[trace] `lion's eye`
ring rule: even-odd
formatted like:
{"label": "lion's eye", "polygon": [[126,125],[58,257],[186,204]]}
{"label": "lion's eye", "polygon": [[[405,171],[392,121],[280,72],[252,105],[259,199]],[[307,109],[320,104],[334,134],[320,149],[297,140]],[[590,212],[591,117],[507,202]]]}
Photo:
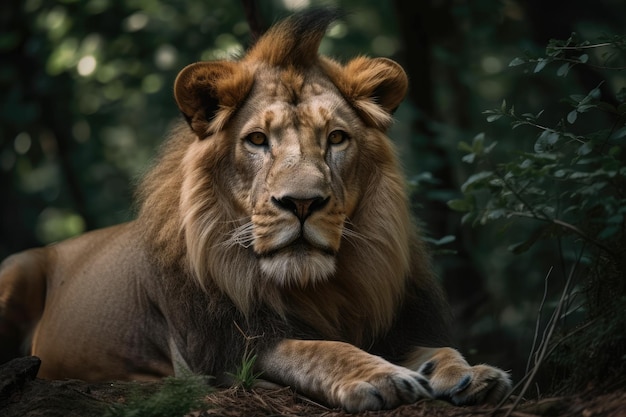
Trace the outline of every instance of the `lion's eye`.
{"label": "lion's eye", "polygon": [[349,138],[346,132],[339,130],[335,130],[330,133],[328,137],[328,142],[332,145],[337,145],[341,144],[347,140]]}
{"label": "lion's eye", "polygon": [[246,136],[246,140],[250,143],[255,146],[266,146],[268,142],[267,141],[267,137],[264,133],[258,132],[255,132],[251,133]]}

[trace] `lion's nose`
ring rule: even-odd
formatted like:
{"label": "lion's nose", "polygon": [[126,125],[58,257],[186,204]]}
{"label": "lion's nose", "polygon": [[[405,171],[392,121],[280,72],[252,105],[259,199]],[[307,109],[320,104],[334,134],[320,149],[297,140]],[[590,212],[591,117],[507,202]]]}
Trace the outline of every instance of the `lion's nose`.
{"label": "lion's nose", "polygon": [[303,223],[312,213],[321,209],[328,203],[330,198],[318,196],[310,198],[299,198],[291,196],[284,196],[279,198],[271,197],[274,204],[282,209],[292,212]]}

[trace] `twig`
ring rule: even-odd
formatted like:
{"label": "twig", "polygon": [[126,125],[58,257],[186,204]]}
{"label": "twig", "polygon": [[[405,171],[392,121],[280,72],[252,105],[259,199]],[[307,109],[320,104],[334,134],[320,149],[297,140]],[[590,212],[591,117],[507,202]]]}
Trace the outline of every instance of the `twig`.
{"label": "twig", "polygon": [[564,341],[574,335],[590,326],[590,325],[595,323],[596,320],[592,320],[577,328],[566,335],[561,337],[558,341],[554,343],[549,351],[547,352],[546,357],[550,356],[559,345]]}
{"label": "twig", "polygon": [[[531,373],[524,376],[525,382],[522,389],[509,410],[507,412],[503,417],[509,417],[518,405],[530,386],[541,366],[543,362],[554,349],[553,348],[549,349],[549,342],[559,321],[558,319],[560,316],[572,282],[574,274],[582,256],[584,248],[584,245],[579,254],[576,262],[573,266],[567,279],[560,298],[559,302],[550,322],[546,333],[544,333],[536,361]],[[511,394],[505,398],[496,406],[496,411],[508,400]]]}
{"label": "twig", "polygon": [[545,283],[543,296],[539,307],[536,324],[535,331],[531,348],[527,363],[526,371],[527,375],[530,369],[531,359],[535,350],[536,343],[537,341],[537,337],[539,333],[540,322],[544,305],[547,297],[548,287],[548,280],[554,267],[550,267],[550,268],[544,280]]}
{"label": "twig", "polygon": [[572,50],[587,49],[598,48],[613,45],[613,42],[605,42],[603,43],[586,45],[572,46],[554,46],[550,48],[561,50]]}
{"label": "twig", "polygon": [[509,212],[510,215],[520,217],[525,217],[554,224],[573,232],[585,240],[592,243],[613,257],[617,257],[617,255],[614,251],[604,244],[590,236],[582,230],[576,226],[556,218],[551,218],[542,213],[540,215],[535,212],[532,206],[527,203],[523,197],[519,196],[513,188],[505,181],[504,182],[508,188],[520,201],[523,204],[531,211],[531,215],[520,212]]}

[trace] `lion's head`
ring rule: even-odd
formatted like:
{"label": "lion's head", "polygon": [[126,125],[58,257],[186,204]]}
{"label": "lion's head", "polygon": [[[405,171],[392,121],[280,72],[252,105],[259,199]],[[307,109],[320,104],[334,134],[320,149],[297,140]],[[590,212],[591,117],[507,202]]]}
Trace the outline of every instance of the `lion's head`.
{"label": "lion's head", "polygon": [[411,229],[403,180],[390,140],[385,135],[394,111],[406,93],[407,77],[399,65],[390,60],[359,57],[343,65],[317,54],[319,43],[335,15],[323,10],[292,16],[270,29],[241,60],[195,63],[183,69],[175,82],[175,99],[188,124],[178,127],[163,156],[142,187],[143,205],[140,218],[145,220],[148,240],[165,263],[183,260],[201,285],[214,284],[229,296],[245,314],[261,301],[284,315],[296,309],[309,321],[324,321],[326,330],[352,316],[370,320],[375,331],[386,327],[403,287],[408,265]]}

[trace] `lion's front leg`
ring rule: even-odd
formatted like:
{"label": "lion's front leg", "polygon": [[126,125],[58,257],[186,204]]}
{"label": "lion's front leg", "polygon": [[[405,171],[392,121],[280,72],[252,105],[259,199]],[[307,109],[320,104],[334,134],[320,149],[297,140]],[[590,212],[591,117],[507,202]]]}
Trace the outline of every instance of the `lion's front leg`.
{"label": "lion's front leg", "polygon": [[429,380],[434,397],[448,400],[458,405],[462,405],[482,403],[496,403],[506,396],[511,388],[511,381],[508,373],[498,368],[487,365],[470,366],[460,353],[455,349],[446,347],[442,348],[426,348],[420,347],[414,351],[403,365],[418,372]]}
{"label": "lion's front leg", "polygon": [[288,339],[280,342],[273,348],[262,354],[258,359],[259,370],[263,372],[263,377],[290,386],[307,395],[325,402],[330,405],[342,407],[350,412],[393,408],[402,404],[414,402],[421,398],[431,398],[428,381],[417,372],[391,363],[377,356],[372,355],[356,347],[346,343],[330,341],[313,341]]}

